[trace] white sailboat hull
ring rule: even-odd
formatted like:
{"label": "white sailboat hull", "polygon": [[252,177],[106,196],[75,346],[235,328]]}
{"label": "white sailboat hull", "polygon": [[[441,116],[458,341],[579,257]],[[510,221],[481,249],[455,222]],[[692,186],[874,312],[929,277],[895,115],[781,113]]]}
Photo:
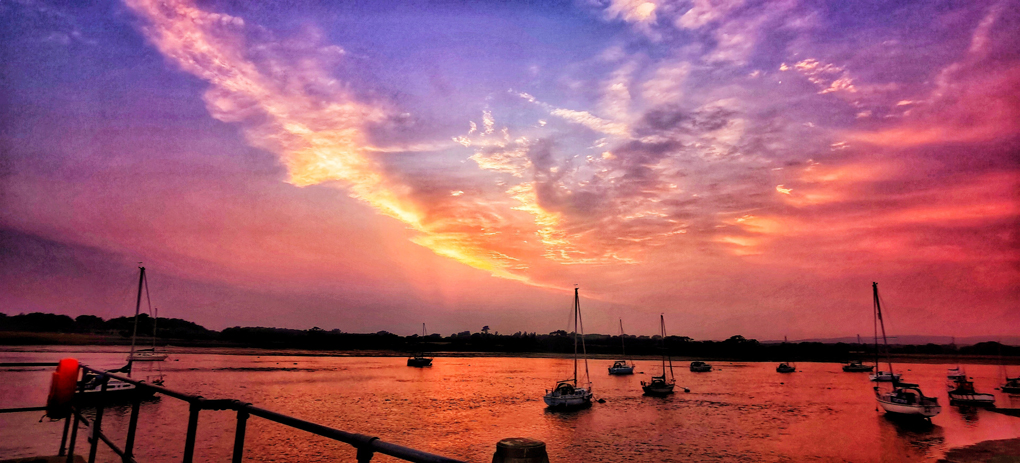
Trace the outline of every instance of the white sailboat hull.
{"label": "white sailboat hull", "polygon": [[941,405],[901,404],[889,401],[879,397],[877,400],[879,405],[888,413],[903,415],[916,416],[930,418],[938,415],[941,411]]}
{"label": "white sailboat hull", "polygon": [[566,394],[562,394],[557,391],[550,392],[544,396],[544,400],[547,405],[552,408],[568,409],[573,408],[581,408],[591,406],[592,398],[592,394],[588,389],[582,388],[577,388],[572,393]]}

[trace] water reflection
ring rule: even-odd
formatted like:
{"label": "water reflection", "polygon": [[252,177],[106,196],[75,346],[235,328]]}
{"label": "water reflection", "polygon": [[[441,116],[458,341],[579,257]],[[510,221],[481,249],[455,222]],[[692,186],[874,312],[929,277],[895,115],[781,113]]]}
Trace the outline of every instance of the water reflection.
{"label": "water reflection", "polygon": [[[665,397],[642,396],[640,375],[620,377],[604,374],[611,361],[591,361],[592,378],[596,397],[606,401],[584,410],[549,412],[541,399],[544,389],[571,367],[571,359],[515,358],[436,358],[431,369],[407,368],[404,358],[303,357],[238,356],[186,354],[164,366],[168,387],[213,398],[230,397],[341,429],[378,436],[395,443],[472,461],[490,461],[495,443],[504,437],[527,436],[546,441],[552,461],[694,461],[719,460],[778,461],[935,461],[947,449],[987,440],[1020,436],[1020,419],[984,410],[947,407],[931,423],[892,419],[877,409],[872,386],[865,375],[842,372],[838,364],[799,363],[796,374],[776,374],[774,363],[721,363],[722,369],[698,374],[677,370],[677,384],[691,389]],[[303,461],[352,459],[353,449],[254,418],[249,423],[246,456],[253,460]],[[179,460],[186,426],[187,404],[171,398],[143,403],[138,440],[139,461]],[[9,416],[0,416],[0,456],[13,457],[32,451],[35,441],[44,454],[59,442],[59,422],[55,441],[51,432]],[[235,417],[229,412],[202,412],[196,457],[203,461],[229,461]],[[42,403],[45,399],[48,371],[0,373],[6,401],[13,397],[20,403]],[[948,404],[944,391],[945,365],[910,365],[909,379]],[[109,407],[103,421],[113,435],[124,436],[130,406]],[[992,389],[997,381],[995,366],[966,366],[979,388]],[[16,361],[47,361],[45,355],[24,353]],[[996,394],[1004,406],[1020,398]],[[42,391],[20,386],[35,383]]]}

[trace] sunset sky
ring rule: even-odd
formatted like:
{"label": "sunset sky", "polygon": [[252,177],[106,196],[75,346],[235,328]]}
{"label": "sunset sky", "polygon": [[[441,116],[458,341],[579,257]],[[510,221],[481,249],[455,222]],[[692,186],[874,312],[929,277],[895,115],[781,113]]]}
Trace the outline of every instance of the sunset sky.
{"label": "sunset sky", "polygon": [[414,333],[423,322],[441,335],[488,326],[501,333],[567,329],[574,283],[580,287],[586,332],[616,333],[618,318],[630,334],[654,334],[663,312],[669,334],[720,340],[735,334],[762,339],[870,335],[872,328],[871,281],[880,283],[890,334],[1016,335],[1020,314],[1020,1],[830,2],[795,0],[408,2],[253,2],[126,0],[122,2],[0,1],[0,313],[45,312],[113,317],[132,314],[138,262],[144,262],[159,315],[187,319],[215,329],[238,325]]}

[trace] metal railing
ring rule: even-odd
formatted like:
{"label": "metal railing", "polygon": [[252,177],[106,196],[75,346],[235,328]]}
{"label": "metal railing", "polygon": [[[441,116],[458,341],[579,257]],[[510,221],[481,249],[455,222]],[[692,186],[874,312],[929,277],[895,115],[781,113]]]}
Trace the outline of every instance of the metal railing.
{"label": "metal railing", "polygon": [[[234,399],[207,399],[201,396],[186,394],[153,384],[82,365],[80,370],[97,375],[101,385],[99,395],[95,408],[95,416],[91,421],[82,415],[80,406],[72,406],[72,417],[68,417],[65,423],[59,451],[60,456],[67,455],[67,463],[72,463],[79,426],[83,424],[90,430],[88,463],[95,463],[99,442],[103,442],[126,463],[134,463],[134,446],[143,392],[157,393],[189,403],[189,414],[183,459],[184,463],[193,462],[199,415],[202,410],[233,410],[237,412],[237,419],[232,457],[232,462],[241,463],[243,455],[247,422],[250,416],[255,416],[353,446],[357,449],[356,458],[359,463],[370,462],[376,452],[407,461],[422,463],[464,463],[459,461],[382,441],[377,437],[347,432],[267,410]],[[105,396],[110,379],[131,384],[137,388],[132,395],[132,406],[125,443],[122,449],[102,431]],[[79,392],[84,392],[84,380],[79,386]]]}

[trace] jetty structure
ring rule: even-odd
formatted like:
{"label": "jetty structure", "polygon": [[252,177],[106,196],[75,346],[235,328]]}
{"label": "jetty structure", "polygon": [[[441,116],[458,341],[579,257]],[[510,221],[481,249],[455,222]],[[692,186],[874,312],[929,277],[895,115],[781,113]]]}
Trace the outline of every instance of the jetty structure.
{"label": "jetty structure", "polygon": [[[159,385],[81,364],[76,359],[68,358],[56,363],[0,363],[0,368],[16,368],[56,366],[46,406],[0,409],[0,413],[33,412],[45,411],[47,417],[53,420],[65,420],[57,456],[40,457],[28,461],[67,462],[96,462],[99,445],[104,445],[124,462],[137,462],[134,450],[144,393],[131,395],[131,411],[124,445],[118,444],[103,427],[104,412],[108,405],[117,403],[109,385],[117,382],[129,384],[140,391],[189,403],[189,409],[182,462],[189,463],[194,461],[200,414],[204,410],[230,410],[236,412],[236,424],[231,462],[240,463],[244,455],[246,426],[249,419],[256,417],[350,445],[356,450],[356,462],[369,463],[375,454],[382,454],[405,461],[421,463],[461,463],[461,461],[384,441],[377,437],[345,431],[265,409],[235,399],[211,399],[170,389]],[[526,438],[510,438],[502,441],[496,446],[500,461],[529,462],[548,462],[543,442]],[[84,385],[79,380],[80,375],[94,375],[100,382],[99,391],[86,407],[80,400]],[[82,454],[75,454],[79,444],[79,429],[84,431],[85,447]],[[525,459],[512,459],[523,455]]]}

